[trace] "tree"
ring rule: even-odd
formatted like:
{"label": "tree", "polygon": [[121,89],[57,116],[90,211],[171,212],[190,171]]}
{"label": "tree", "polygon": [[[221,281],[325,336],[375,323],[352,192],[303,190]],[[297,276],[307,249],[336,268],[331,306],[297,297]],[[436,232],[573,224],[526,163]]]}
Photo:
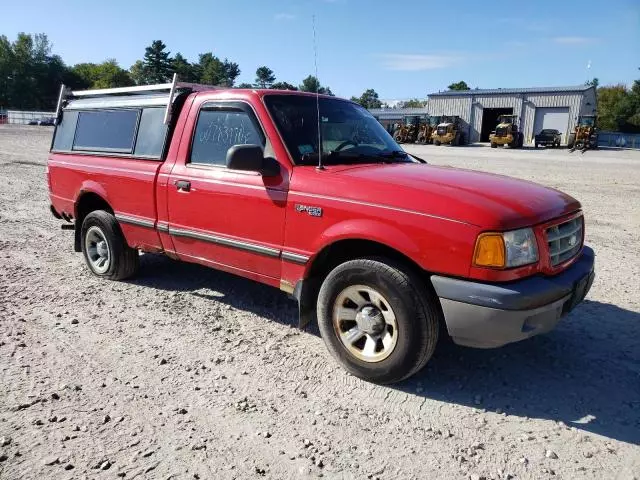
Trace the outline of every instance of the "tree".
{"label": "tree", "polygon": [[238,64],[234,62],[232,62],[225,58],[223,63],[224,81],[224,85],[230,87],[234,85],[236,79],[240,75],[241,71]]}
{"label": "tree", "polygon": [[15,41],[11,43],[6,36],[0,36],[0,107],[5,108],[32,109],[50,109],[54,108],[61,83],[69,83],[78,87],[77,81],[69,75],[69,71],[60,57],[51,53],[51,44],[45,34],[32,34],[19,33]]}
{"label": "tree", "polygon": [[172,67],[172,61],[170,57],[170,52],[165,51],[166,45],[160,40],[154,40],[150,46],[145,49],[143,64],[143,83],[150,84],[167,82],[171,79]]}
{"label": "tree", "polygon": [[368,109],[381,108],[382,103],[379,99],[378,93],[373,89],[367,89],[359,98],[353,97],[350,99]]}
{"label": "tree", "polygon": [[172,72],[177,74],[180,81],[194,83],[199,81],[200,72],[199,72],[198,68],[193,65],[184,57],[179,53],[177,53],[171,62],[171,68]]}
{"label": "tree", "polygon": [[144,68],[144,64],[142,60],[138,60],[130,67],[129,72],[130,77],[132,78],[136,85],[146,85],[146,76]]}
{"label": "tree", "polygon": [[222,61],[210,52],[199,55],[199,68],[201,72],[199,81],[204,84],[231,87],[234,85],[236,79],[240,74],[240,70],[237,63],[231,62],[227,59]]}
{"label": "tree", "polygon": [[115,59],[109,59],[100,64],[88,63],[77,64],[70,70],[77,75],[87,86],[86,88],[114,88],[134,85],[135,83],[130,74],[125,70],[120,67]]}
{"label": "tree", "polygon": [[635,80],[630,90],[626,85],[621,84],[617,85],[601,87],[597,89],[598,107],[598,127],[603,130],[618,131],[628,133],[640,132],[640,80]]}
{"label": "tree", "polygon": [[244,89],[253,89],[254,87],[254,85],[249,83],[243,82],[237,86],[237,88]]}
{"label": "tree", "polygon": [[619,131],[624,122],[620,110],[620,106],[627,95],[628,95],[626,85],[618,84],[620,85],[608,86],[599,88],[597,92],[598,100],[598,127],[604,130]]}
{"label": "tree", "polygon": [[255,82],[263,89],[274,83],[276,78],[273,71],[269,68],[265,66],[260,66],[256,71],[256,77]]}
{"label": "tree", "polygon": [[426,105],[426,101],[423,101],[416,98],[401,102],[398,104],[398,108],[422,108]]}
{"label": "tree", "polygon": [[585,82],[585,85],[588,86],[592,86],[598,88],[599,84],[599,79],[596,77],[595,77],[591,80],[589,80]]}
{"label": "tree", "polygon": [[284,90],[288,90],[297,91],[298,89],[299,88],[287,82],[281,81],[280,82],[276,82],[271,85],[270,87],[271,89]]}
{"label": "tree", "polygon": [[321,86],[319,81],[314,75],[310,75],[304,79],[299,87],[299,90],[305,92],[309,92],[329,95],[334,96],[330,88]]}
{"label": "tree", "polygon": [[470,90],[470,88],[465,81],[461,81],[454,83],[450,84],[447,88],[450,90],[455,91],[461,91]]}

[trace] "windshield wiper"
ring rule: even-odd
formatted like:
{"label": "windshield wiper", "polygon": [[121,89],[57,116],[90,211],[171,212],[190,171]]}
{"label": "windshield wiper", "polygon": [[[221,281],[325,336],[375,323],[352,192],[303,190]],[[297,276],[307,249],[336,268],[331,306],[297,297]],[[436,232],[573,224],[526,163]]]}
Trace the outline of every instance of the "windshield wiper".
{"label": "windshield wiper", "polygon": [[384,158],[388,158],[395,159],[404,158],[402,159],[407,158],[408,154],[404,151],[400,150],[392,150],[394,151],[382,152],[378,155]]}
{"label": "windshield wiper", "polygon": [[[394,163],[395,160],[402,159],[404,160],[408,158],[408,154],[401,150],[388,151],[376,153],[356,153],[350,150],[340,151],[323,152],[323,163],[333,164],[380,163]],[[304,163],[312,165],[318,163],[318,152],[303,154],[301,158]]]}

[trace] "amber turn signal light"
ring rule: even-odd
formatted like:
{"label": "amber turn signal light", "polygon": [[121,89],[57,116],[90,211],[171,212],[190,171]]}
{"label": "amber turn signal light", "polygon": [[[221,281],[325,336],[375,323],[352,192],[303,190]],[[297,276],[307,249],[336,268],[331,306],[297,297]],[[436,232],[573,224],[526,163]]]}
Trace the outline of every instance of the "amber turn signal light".
{"label": "amber turn signal light", "polygon": [[477,240],[473,260],[474,266],[498,268],[504,268],[506,264],[505,246],[504,242],[503,235],[499,233],[486,233],[480,235]]}

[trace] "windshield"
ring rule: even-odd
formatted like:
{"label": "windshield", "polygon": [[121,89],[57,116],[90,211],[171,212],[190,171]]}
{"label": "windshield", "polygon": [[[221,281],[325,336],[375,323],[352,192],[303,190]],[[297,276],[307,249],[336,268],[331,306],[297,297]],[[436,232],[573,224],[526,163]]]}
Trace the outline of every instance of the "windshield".
{"label": "windshield", "polygon": [[594,124],[594,117],[581,117],[580,121],[580,125],[585,126],[593,126]]}
{"label": "windshield", "polygon": [[380,123],[364,108],[350,102],[338,99],[297,95],[265,95],[264,101],[295,163],[301,165],[314,165],[318,163],[318,122],[317,101],[319,102],[323,163],[332,164],[340,164],[369,162],[412,161],[402,150]]}

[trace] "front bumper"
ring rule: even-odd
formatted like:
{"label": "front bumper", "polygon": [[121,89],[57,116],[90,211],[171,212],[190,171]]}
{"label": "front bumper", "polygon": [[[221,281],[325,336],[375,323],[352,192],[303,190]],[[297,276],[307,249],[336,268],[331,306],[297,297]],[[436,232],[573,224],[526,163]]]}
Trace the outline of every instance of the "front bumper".
{"label": "front bumper", "polygon": [[518,281],[499,284],[480,283],[439,276],[432,276],[431,280],[441,303],[448,331],[454,342],[461,345],[482,348],[491,348],[522,340],[552,330],[561,318],[583,300],[590,289],[595,276],[594,266],[595,254],[591,248],[584,247],[580,258],[566,270],[556,276],[550,277],[537,276]]}

